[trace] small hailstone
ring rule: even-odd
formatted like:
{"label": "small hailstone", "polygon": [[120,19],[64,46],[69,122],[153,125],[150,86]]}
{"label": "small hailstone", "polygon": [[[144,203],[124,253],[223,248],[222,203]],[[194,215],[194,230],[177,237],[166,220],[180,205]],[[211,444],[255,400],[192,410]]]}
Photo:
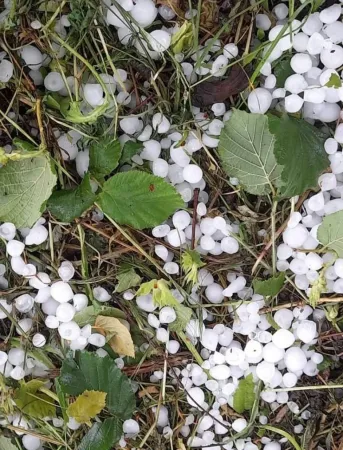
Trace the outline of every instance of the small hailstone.
{"label": "small hailstone", "polygon": [[276,370],[274,364],[265,361],[261,361],[256,367],[256,374],[259,379],[265,382],[270,382],[274,375]]}
{"label": "small hailstone", "polygon": [[21,256],[17,257],[12,257],[11,260],[11,267],[13,271],[19,275],[23,275],[26,266],[25,262]]}
{"label": "small hailstone", "polygon": [[86,295],[84,294],[75,294],[73,297],[73,304],[76,312],[78,312],[82,310],[87,307],[88,303],[88,299]]}
{"label": "small hailstone", "polygon": [[291,59],[290,63],[292,68],[295,73],[302,74],[308,71],[312,66],[312,62],[311,58],[308,54],[304,53],[296,53]]}
{"label": "small hailstone", "polygon": [[288,8],[285,4],[281,3],[280,2],[273,10],[273,12],[279,20],[281,20],[285,19],[288,15]]}
{"label": "small hailstone", "polygon": [[163,268],[165,271],[167,273],[171,275],[175,275],[179,273],[179,266],[177,263],[173,262],[166,262]]}
{"label": "small hailstone", "polygon": [[174,247],[179,247],[186,242],[186,240],[185,233],[181,230],[173,229],[175,230],[171,230],[167,235],[167,238],[170,245]]}
{"label": "small hailstone", "polygon": [[155,30],[150,33],[149,43],[153,50],[158,52],[162,52],[166,51],[169,47],[171,43],[171,34],[163,30]]}
{"label": "small hailstone", "polygon": [[300,74],[293,74],[288,77],[285,82],[285,89],[293,94],[298,94],[304,91],[308,86],[308,85],[304,77]]}
{"label": "small hailstone", "polygon": [[33,346],[37,347],[39,348],[44,346],[46,342],[46,340],[45,336],[40,333],[37,333],[33,336],[32,341]]}
{"label": "small hailstone", "polygon": [[179,341],[171,340],[167,342],[166,347],[169,353],[174,354],[175,354],[179,351],[180,347]]}
{"label": "small hailstone", "polygon": [[308,237],[309,233],[307,229],[302,224],[298,224],[296,227],[292,228],[287,228],[283,234],[283,237],[284,243],[288,244],[290,247],[294,248],[298,248],[302,246]]}
{"label": "small hailstone", "polygon": [[191,220],[191,218],[188,212],[183,210],[182,210],[175,212],[172,219],[174,227],[179,230],[183,230],[190,224]]}
{"label": "small hailstone", "polygon": [[159,317],[160,323],[164,324],[168,324],[174,322],[176,319],[176,315],[175,311],[172,307],[166,306],[160,310]]}
{"label": "small hailstone", "polygon": [[0,225],[0,237],[1,237],[6,240],[9,241],[14,239],[16,231],[16,227],[11,223],[2,223],[4,224]]}
{"label": "small hailstone", "polygon": [[162,178],[165,178],[168,174],[169,167],[168,162],[160,158],[158,158],[153,161],[152,169],[153,173],[153,174]]}
{"label": "small hailstone", "polygon": [[150,313],[149,315],[148,313],[148,321],[149,325],[156,329],[160,327],[160,322],[158,318],[154,314]]}
{"label": "small hailstone", "polygon": [[219,338],[217,333],[212,329],[206,328],[203,332],[201,336],[201,342],[203,346],[204,347],[209,350],[214,351],[216,350],[218,344]]}
{"label": "small hailstone", "polygon": [[161,238],[167,236],[170,230],[170,226],[166,224],[165,224],[154,227],[152,230],[152,235],[157,238]]}
{"label": "small hailstone", "polygon": [[58,72],[50,72],[44,79],[44,85],[47,90],[54,92],[56,92],[60,90],[64,87],[64,81],[60,73]]}
{"label": "small hailstone", "polygon": [[138,422],[132,419],[128,419],[123,422],[123,432],[127,434],[134,435],[138,434],[140,430],[140,427]]}
{"label": "small hailstone", "polygon": [[271,22],[267,14],[257,14],[255,19],[256,23],[256,27],[265,31],[269,30],[271,26]]}
{"label": "small hailstone", "polygon": [[152,161],[152,162],[158,159],[160,155],[161,151],[161,145],[158,141],[154,140],[148,140],[142,143],[144,148],[140,155],[144,160]]}
{"label": "small hailstone", "polygon": [[111,295],[107,292],[107,290],[102,287],[98,286],[98,287],[93,288],[93,292],[95,299],[101,302],[106,302],[110,300],[111,299]]}
{"label": "small hailstone", "polygon": [[223,289],[220,285],[216,283],[213,283],[207,287],[205,291],[205,295],[209,302],[214,304],[218,303],[222,303],[224,297],[223,293]]}
{"label": "small hailstone", "polygon": [[305,100],[298,95],[296,94],[291,94],[291,95],[285,97],[285,110],[290,113],[294,113],[299,111],[302,107]]}
{"label": "small hailstone", "polygon": [[25,375],[25,371],[22,367],[18,366],[16,366],[11,370],[10,375],[13,379],[18,381],[24,379]]}
{"label": "small hailstone", "polygon": [[71,300],[72,299],[74,294],[69,284],[65,282],[61,281],[60,281],[53,283],[51,286],[51,297],[55,300],[60,303],[65,303]]}
{"label": "small hailstone", "polygon": [[311,342],[315,337],[316,333],[316,323],[312,321],[306,320],[302,320],[298,325],[296,331],[297,336],[300,340],[306,344]]}
{"label": "small hailstone", "polygon": [[81,332],[80,328],[76,322],[72,321],[71,322],[63,323],[59,325],[58,329],[59,335],[60,333],[61,338],[71,341],[75,340],[79,337]]}
{"label": "small hailstone", "polygon": [[50,329],[56,329],[58,328],[60,323],[56,316],[52,315],[48,315],[45,319],[45,325]]}
{"label": "small hailstone", "polygon": [[237,240],[235,238],[231,237],[224,237],[220,243],[222,251],[229,254],[233,254],[238,252],[239,250],[239,244]]}
{"label": "small hailstone", "polygon": [[21,49],[21,56],[22,58],[29,67],[30,69],[34,70],[38,70],[41,66],[43,62],[43,56],[39,49],[38,49],[32,45],[27,45]]}
{"label": "small hailstone", "polygon": [[30,311],[33,307],[34,303],[34,299],[28,294],[23,294],[15,299],[15,306],[18,311],[22,313],[26,313]]}
{"label": "small hailstone", "polygon": [[163,328],[158,328],[156,332],[156,339],[161,342],[164,343],[166,343],[167,342],[169,338],[169,334],[167,330]]}
{"label": "small hailstone", "polygon": [[13,257],[17,257],[21,255],[24,250],[25,246],[24,243],[21,242],[16,240],[11,240],[7,242],[6,246],[6,250],[9,255]]}
{"label": "small hailstone", "polygon": [[234,430],[235,431],[239,433],[240,432],[244,430],[247,426],[247,421],[243,418],[238,418],[232,422],[232,427]]}
{"label": "small hailstone", "polygon": [[216,103],[212,105],[211,109],[216,117],[221,116],[226,112],[226,108],[224,103]]}
{"label": "small hailstone", "polygon": [[63,282],[67,282],[71,279],[72,279],[75,273],[75,270],[71,262],[69,261],[63,261],[60,266],[58,270],[58,273]]}
{"label": "small hailstone", "polygon": [[106,343],[106,337],[99,333],[93,333],[88,339],[88,343],[97,347],[103,347]]}
{"label": "small hailstone", "polygon": [[48,230],[42,225],[36,225],[31,229],[29,233],[25,238],[25,244],[28,245],[39,245],[46,241],[48,237]]}
{"label": "small hailstone", "polygon": [[306,356],[305,355],[303,351],[298,347],[292,347],[288,349],[287,349],[285,354],[284,361],[287,369],[291,372],[295,372],[303,370],[307,362]]}
{"label": "small hailstone", "polygon": [[272,96],[270,92],[266,89],[262,88],[256,88],[249,94],[248,99],[248,107],[250,111],[250,112],[254,113],[265,114],[268,110],[270,107],[272,100]]}
{"label": "small hailstone", "polygon": [[338,20],[342,12],[340,4],[334,4],[329,7],[322,10],[319,15],[319,19],[324,23],[327,24],[333,23]]}
{"label": "small hailstone", "polygon": [[25,351],[21,348],[13,348],[9,350],[8,355],[8,362],[14,366],[20,365],[24,363],[25,359]]}
{"label": "small hailstone", "polygon": [[204,402],[205,398],[204,393],[202,389],[198,387],[194,387],[190,389],[189,388],[187,395],[187,400],[190,405],[195,407],[197,408],[201,407]]}
{"label": "small hailstone", "polygon": [[143,28],[147,27],[152,24],[156,17],[158,11],[153,1],[149,0],[138,0],[130,12],[132,16],[138,23]]}
{"label": "small hailstone", "polygon": [[235,44],[231,43],[225,45],[223,51],[224,56],[229,59],[232,59],[238,56],[238,48]]}
{"label": "small hailstone", "polygon": [[76,312],[76,310],[74,306],[69,303],[61,303],[57,308],[56,312],[56,316],[59,321],[64,323],[65,322],[70,322],[73,318]]}
{"label": "small hailstone", "polygon": [[67,427],[72,430],[76,430],[80,428],[81,424],[74,419],[73,417],[69,417],[69,420],[67,424]]}

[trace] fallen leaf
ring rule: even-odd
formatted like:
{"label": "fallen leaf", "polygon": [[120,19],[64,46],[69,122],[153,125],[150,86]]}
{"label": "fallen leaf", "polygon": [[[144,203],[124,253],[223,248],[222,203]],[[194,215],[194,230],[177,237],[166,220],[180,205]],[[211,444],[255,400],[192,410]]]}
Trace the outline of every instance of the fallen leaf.
{"label": "fallen leaf", "polygon": [[82,394],[77,397],[75,402],[69,405],[67,412],[68,416],[73,418],[79,423],[85,423],[91,425],[90,419],[94,418],[105,406],[107,393],[99,391],[91,391],[85,390]]}
{"label": "fallen leaf", "polygon": [[201,8],[200,23],[202,27],[209,31],[211,31],[215,26],[218,22],[219,16],[219,8],[217,0],[203,0],[201,6]]}
{"label": "fallen leaf", "polygon": [[201,107],[223,102],[231,96],[240,93],[249,86],[249,78],[245,70],[240,65],[236,64],[232,68],[227,78],[223,80],[215,81],[209,81],[198,84],[195,88],[192,97],[192,103],[194,106]]}
{"label": "fallen leaf", "polygon": [[156,386],[147,386],[147,387],[142,389],[138,394],[138,397],[141,398],[150,394],[154,394],[159,393],[159,391]]}
{"label": "fallen leaf", "polygon": [[108,342],[111,347],[114,351],[120,355],[135,357],[135,353],[134,346],[131,335],[127,328],[117,319],[113,317],[108,317],[99,315],[96,319],[94,326],[95,328],[109,339]]}

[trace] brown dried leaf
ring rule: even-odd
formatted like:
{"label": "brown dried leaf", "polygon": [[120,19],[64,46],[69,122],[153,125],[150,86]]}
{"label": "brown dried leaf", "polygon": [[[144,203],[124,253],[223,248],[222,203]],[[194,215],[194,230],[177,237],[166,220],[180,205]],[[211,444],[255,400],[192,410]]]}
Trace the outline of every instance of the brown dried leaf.
{"label": "brown dried leaf", "polygon": [[138,397],[141,398],[148,395],[152,394],[156,394],[160,392],[159,391],[156,386],[147,386],[147,387],[142,389],[138,394]]}
{"label": "brown dried leaf", "polygon": [[107,337],[110,338],[108,342],[111,347],[114,351],[120,355],[135,357],[135,353],[134,346],[131,335],[126,326],[122,324],[119,320],[113,317],[101,316],[101,315],[96,318],[94,326],[98,331]]}
{"label": "brown dried leaf", "polygon": [[182,18],[184,16],[184,12],[182,10],[180,6],[180,0],[157,0],[155,1],[156,5],[162,5],[167,6],[172,9],[177,16]]}
{"label": "brown dried leaf", "polygon": [[202,2],[201,9],[200,22],[201,26],[207,30],[211,31],[215,26],[218,22],[219,16],[219,8],[217,0],[203,0]]}
{"label": "brown dried leaf", "polygon": [[217,81],[208,81],[200,84],[195,87],[192,97],[192,103],[194,106],[201,107],[223,102],[231,96],[240,93],[249,86],[249,78],[246,72],[240,65],[236,64],[232,69],[226,79]]}

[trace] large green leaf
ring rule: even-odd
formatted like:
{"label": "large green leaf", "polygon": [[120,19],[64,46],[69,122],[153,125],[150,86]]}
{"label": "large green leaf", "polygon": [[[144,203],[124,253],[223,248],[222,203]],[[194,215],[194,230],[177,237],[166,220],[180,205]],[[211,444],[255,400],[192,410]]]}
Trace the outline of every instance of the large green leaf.
{"label": "large green leaf", "polygon": [[48,201],[47,207],[54,216],[59,220],[63,222],[70,222],[76,218],[80,217],[84,211],[91,207],[94,202],[95,202],[96,196],[92,191],[90,183],[90,177],[87,173],[78,187],[74,189],[55,191]]}
{"label": "large green leaf", "polygon": [[64,392],[74,396],[80,395],[86,390],[95,390],[107,393],[106,402],[106,406],[111,413],[123,420],[130,418],[135,408],[135,397],[128,379],[126,375],[118,368],[113,360],[108,356],[102,358],[93,353],[85,352],[78,352],[75,360],[68,358],[63,362],[59,379],[60,386]]}
{"label": "large green leaf", "polygon": [[273,153],[274,143],[274,138],[268,128],[268,118],[260,114],[250,114],[243,111],[234,110],[230,120],[226,122],[220,136],[219,149],[219,153],[222,160],[224,169],[230,177],[237,177],[247,192],[257,195],[262,195],[267,194],[273,191],[273,186],[278,185],[280,181],[281,173],[282,168],[277,163]]}
{"label": "large green leaf", "polygon": [[297,119],[284,114],[281,118],[274,116],[269,116],[269,130],[275,136],[274,153],[277,163],[283,167],[281,178],[282,184],[279,190],[279,194],[283,197],[290,197],[301,194],[308,189],[316,187],[318,183],[318,177],[329,165],[328,157],[324,149],[325,135],[313,126],[301,119]]}
{"label": "large green leaf", "polygon": [[48,156],[42,156],[29,159],[24,159],[17,161],[10,161],[4,166],[0,168],[0,221],[6,221],[14,223],[18,227],[31,227],[40,217],[46,201],[50,196],[57,179]]}
{"label": "large green leaf", "polygon": [[45,385],[46,382],[35,379],[26,383],[22,381],[19,388],[15,390],[14,395],[14,400],[18,408],[25,414],[31,417],[36,418],[43,418],[49,416],[56,416],[56,409],[53,403],[51,398],[47,395],[40,392],[39,393],[39,389]]}
{"label": "large green leaf", "polygon": [[12,443],[11,439],[7,438],[3,436],[0,436],[0,449],[3,450],[18,450],[18,447]]}
{"label": "large green leaf", "polygon": [[121,224],[130,225],[137,229],[141,229],[158,225],[170,216],[175,210],[184,206],[184,203],[175,188],[160,178],[140,171],[129,171],[131,172],[121,173],[112,177],[104,183],[102,192],[99,197],[99,203],[104,212]]}
{"label": "large green leaf", "polygon": [[286,79],[291,75],[294,73],[292,68],[290,64],[290,57],[286,57],[281,61],[277,61],[274,70],[273,68],[273,72],[276,78],[276,88],[284,88]]}
{"label": "large green leaf", "polygon": [[115,317],[119,319],[126,319],[125,313],[120,310],[116,308],[103,306],[95,307],[91,305],[76,313],[73,320],[80,326],[84,326],[88,324],[93,325],[95,322],[97,316],[100,315],[106,316]]}
{"label": "large green leaf", "polygon": [[104,136],[100,141],[96,142],[92,142],[89,151],[90,162],[89,163],[89,171],[97,178],[102,178],[108,175],[118,166],[121,155],[121,149],[119,141],[108,136]]}
{"label": "large green leaf", "polygon": [[320,243],[329,249],[335,251],[341,259],[343,256],[343,225],[342,227],[343,219],[343,211],[340,211],[333,214],[329,215],[324,218],[322,224],[318,227],[317,237]]}
{"label": "large green leaf", "polygon": [[125,143],[122,151],[122,155],[120,161],[120,165],[122,165],[126,163],[132,163],[131,158],[135,155],[141,150],[143,149],[143,145],[142,142],[135,142],[130,140]]}
{"label": "large green leaf", "polygon": [[112,448],[120,439],[122,434],[122,425],[120,421],[116,418],[108,418],[103,422],[99,423],[95,423],[82,440],[77,450],[108,450]]}
{"label": "large green leaf", "polygon": [[273,296],[277,295],[280,291],[284,284],[285,277],[285,273],[283,272],[278,275],[270,278],[266,280],[259,280],[257,279],[253,281],[253,285],[254,293],[259,294],[265,296]]}
{"label": "large green leaf", "polygon": [[250,374],[245,378],[240,380],[238,387],[234,393],[233,402],[233,406],[234,410],[240,414],[247,410],[251,410],[254,404],[255,398],[256,396],[254,391],[254,387],[255,387],[252,374]]}

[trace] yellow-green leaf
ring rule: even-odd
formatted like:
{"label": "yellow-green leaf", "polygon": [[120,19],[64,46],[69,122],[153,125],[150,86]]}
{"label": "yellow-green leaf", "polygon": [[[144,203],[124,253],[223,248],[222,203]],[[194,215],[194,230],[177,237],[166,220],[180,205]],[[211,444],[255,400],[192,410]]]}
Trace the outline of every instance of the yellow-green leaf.
{"label": "yellow-green leaf", "polygon": [[44,386],[46,382],[38,380],[32,380],[26,383],[22,382],[19,388],[15,390],[14,396],[14,400],[18,408],[25,414],[31,417],[36,418],[43,418],[49,416],[56,416],[56,409],[52,399],[47,395],[40,392],[39,393],[39,389]]}
{"label": "yellow-green leaf", "polygon": [[99,315],[95,322],[94,328],[101,333],[105,335],[109,339],[108,343],[114,351],[120,355],[135,357],[135,353],[133,341],[130,333],[126,326],[122,324],[119,320],[113,317],[108,317]]}
{"label": "yellow-green leaf", "polygon": [[193,26],[191,22],[185,21],[179,30],[179,31],[172,35],[171,44],[172,49],[175,54],[180,53],[185,50],[189,49],[192,45],[194,36],[193,35]]}
{"label": "yellow-green leaf", "polygon": [[77,422],[81,423],[85,423],[90,425],[90,420],[100,413],[105,406],[107,393],[99,391],[89,391],[87,390],[77,397],[75,402],[70,405],[67,410],[68,417],[73,417]]}

